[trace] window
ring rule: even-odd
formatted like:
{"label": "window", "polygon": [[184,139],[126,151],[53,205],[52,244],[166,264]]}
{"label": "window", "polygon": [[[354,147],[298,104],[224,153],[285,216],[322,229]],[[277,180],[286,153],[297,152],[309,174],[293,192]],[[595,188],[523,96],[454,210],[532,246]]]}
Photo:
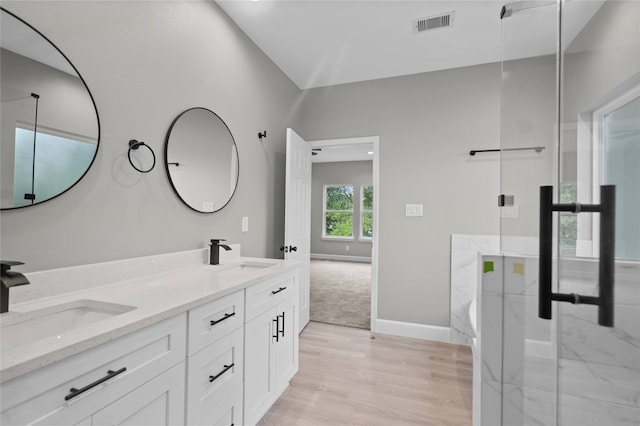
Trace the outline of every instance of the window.
{"label": "window", "polygon": [[31,201],[24,198],[25,194],[35,193],[35,202],[46,200],[59,194],[75,184],[82,176],[93,159],[97,147],[95,143],[80,141],[78,136],[68,135],[50,130],[48,134],[41,131],[36,132],[37,148],[34,154],[34,131],[16,126],[15,131],[14,178],[14,206],[17,207],[31,204]]}
{"label": "window", "polygon": [[360,196],[360,228],[359,239],[366,241],[371,241],[373,234],[373,186],[362,186]]}
{"label": "window", "polygon": [[[579,116],[578,137],[578,180],[577,197],[579,202],[599,204],[600,185],[616,185],[615,250],[615,257],[619,259],[640,260],[640,223],[637,219],[637,212],[640,207],[640,193],[639,189],[640,175],[640,104],[640,86],[637,86],[592,112]],[[576,252],[577,256],[599,257],[599,215],[577,215],[577,231]]]}
{"label": "window", "polygon": [[323,220],[323,238],[332,239],[353,239],[353,186],[349,185],[324,185]]}

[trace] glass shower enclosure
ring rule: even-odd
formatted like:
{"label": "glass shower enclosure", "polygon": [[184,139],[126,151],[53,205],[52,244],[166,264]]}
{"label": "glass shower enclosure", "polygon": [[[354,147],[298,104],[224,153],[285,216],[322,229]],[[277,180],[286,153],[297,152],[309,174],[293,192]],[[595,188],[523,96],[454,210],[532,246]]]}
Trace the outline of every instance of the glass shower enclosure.
{"label": "glass shower enclosure", "polygon": [[[483,362],[482,412],[473,424],[494,425],[640,425],[640,2],[636,0],[558,0],[509,2],[501,11],[502,41],[502,93],[500,231],[501,255],[494,282],[482,283],[483,323],[494,322],[497,330]],[[489,349],[497,353],[492,360]]]}

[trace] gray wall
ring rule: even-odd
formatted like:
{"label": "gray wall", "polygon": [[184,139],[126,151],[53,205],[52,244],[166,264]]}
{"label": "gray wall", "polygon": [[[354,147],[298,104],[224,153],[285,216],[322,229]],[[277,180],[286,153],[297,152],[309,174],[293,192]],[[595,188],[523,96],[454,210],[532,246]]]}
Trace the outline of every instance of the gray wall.
{"label": "gray wall", "polygon": [[[499,230],[499,214],[496,202],[499,185],[499,162],[497,157],[469,157],[468,150],[500,146],[500,64],[492,64],[466,68],[306,90],[302,107],[302,135],[309,140],[371,136],[380,136],[379,240],[378,315],[382,319],[449,327],[449,301],[450,237],[451,233],[468,234],[497,234]],[[405,203],[424,203],[424,217],[404,217]]]}
{"label": "gray wall", "polygon": [[[299,128],[299,114],[296,106],[300,91],[236,26],[213,2],[122,2],[102,1],[80,2],[37,2],[3,1],[2,6],[30,23],[58,46],[82,74],[96,101],[102,132],[96,162],[82,181],[66,194],[42,205],[0,213],[1,257],[27,262],[20,270],[30,271],[206,247],[207,238],[220,237],[243,245],[243,255],[277,257],[284,230],[284,143],[286,127]],[[237,143],[240,161],[240,178],[236,196],[226,208],[215,214],[199,214],[185,207],[173,193],[163,168],[163,144],[169,125],[180,112],[195,105],[209,108],[224,118]],[[129,139],[143,140],[154,149],[160,164],[149,174],[138,173],[128,163],[126,156]],[[249,216],[249,233],[241,233],[241,216]],[[267,129],[269,136],[260,143],[256,133]]]}
{"label": "gray wall", "polygon": [[[372,161],[353,161],[350,162],[314,163],[312,169],[311,221],[311,254],[320,254],[350,256],[371,257],[372,242],[359,242],[357,236],[360,228],[360,187],[364,185],[373,186],[373,166]],[[334,185],[349,184],[354,185],[354,241],[331,241],[322,239],[322,218],[324,185]]]}

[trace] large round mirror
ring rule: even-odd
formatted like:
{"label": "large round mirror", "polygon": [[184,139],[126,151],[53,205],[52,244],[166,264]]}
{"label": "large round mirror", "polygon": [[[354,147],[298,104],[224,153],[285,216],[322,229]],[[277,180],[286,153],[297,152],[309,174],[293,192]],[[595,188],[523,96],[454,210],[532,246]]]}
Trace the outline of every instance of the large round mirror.
{"label": "large round mirror", "polygon": [[165,146],[165,163],[170,182],[177,195],[191,209],[204,213],[211,213],[219,210],[228,204],[236,190],[239,173],[239,163],[236,144],[227,126],[220,117],[208,109],[198,107],[186,110],[173,121],[167,135]]}
{"label": "large round mirror", "polygon": [[98,147],[100,132],[99,121],[94,101],[84,81],[73,66],[57,47],[31,26],[6,10],[0,9],[1,114],[0,155],[0,208],[4,210],[31,206],[51,199],[63,193],[75,185],[87,172],[94,160]]}

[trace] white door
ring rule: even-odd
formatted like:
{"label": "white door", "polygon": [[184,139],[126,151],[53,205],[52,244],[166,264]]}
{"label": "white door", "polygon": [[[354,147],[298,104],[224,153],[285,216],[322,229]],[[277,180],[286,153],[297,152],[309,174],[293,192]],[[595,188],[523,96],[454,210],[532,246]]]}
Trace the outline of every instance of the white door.
{"label": "white door", "polygon": [[285,198],[285,232],[283,248],[286,260],[299,260],[301,263],[299,293],[299,332],[303,329],[309,321],[310,283],[310,220],[311,188],[311,146],[292,130],[288,127],[286,146],[286,175]]}

